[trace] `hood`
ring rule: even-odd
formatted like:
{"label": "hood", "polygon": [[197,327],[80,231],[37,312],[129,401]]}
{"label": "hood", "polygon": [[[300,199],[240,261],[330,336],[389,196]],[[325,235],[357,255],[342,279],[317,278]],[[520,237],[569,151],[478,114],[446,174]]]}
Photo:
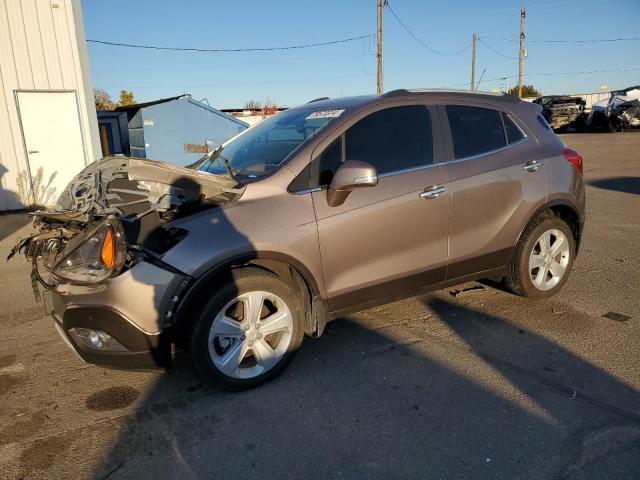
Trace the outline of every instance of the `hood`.
{"label": "hood", "polygon": [[[58,214],[80,216],[103,216],[113,214],[118,216],[141,215],[151,210],[162,214],[194,204],[209,205],[229,202],[240,197],[244,191],[233,179],[225,175],[215,175],[173,165],[165,162],[120,156],[111,156],[91,164],[71,180],[60,196],[53,213]],[[53,212],[37,212],[36,215],[45,216]]]}
{"label": "hood", "polygon": [[111,156],[90,164],[71,181],[62,193],[53,209],[32,212],[36,231],[29,237],[20,240],[9,253],[8,260],[19,251],[33,264],[32,278],[51,289],[51,281],[43,280],[43,271],[51,271],[59,256],[67,247],[78,243],[98,226],[106,221],[117,224],[117,229],[122,232],[128,250],[143,251],[152,257],[161,255],[179,241],[184,232],[165,224],[172,220],[239,199],[246,189],[228,175],[215,175],[177,166],[164,162],[120,156]]}

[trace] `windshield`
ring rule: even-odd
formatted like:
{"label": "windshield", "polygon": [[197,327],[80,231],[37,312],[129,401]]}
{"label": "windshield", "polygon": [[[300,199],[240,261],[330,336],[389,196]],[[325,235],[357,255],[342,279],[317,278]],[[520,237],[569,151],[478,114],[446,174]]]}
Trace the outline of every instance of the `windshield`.
{"label": "windshield", "polygon": [[227,173],[245,175],[249,177],[258,177],[266,175],[281,165],[290,154],[303,143],[314,136],[325,125],[342,114],[345,110],[335,110],[306,108],[286,110],[270,118],[247,130],[214,152],[210,157],[200,164],[195,166],[197,170],[215,174]]}

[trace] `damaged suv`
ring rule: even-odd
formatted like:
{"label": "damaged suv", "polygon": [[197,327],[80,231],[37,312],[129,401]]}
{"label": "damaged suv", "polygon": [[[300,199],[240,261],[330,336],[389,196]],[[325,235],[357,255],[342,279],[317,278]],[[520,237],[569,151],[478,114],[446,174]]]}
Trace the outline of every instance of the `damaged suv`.
{"label": "damaged suv", "polygon": [[585,129],[587,116],[585,112],[586,101],[582,97],[576,96],[565,96],[556,95],[552,96],[543,96],[533,101],[542,106],[543,111],[543,115],[551,127],[555,131],[564,131],[569,128],[573,128],[577,132],[582,133]]}
{"label": "damaged suv", "polygon": [[320,337],[327,321],[367,307],[474,279],[501,276],[515,294],[541,299],[557,292],[567,279],[578,250],[584,219],[584,194],[581,157],[553,134],[537,106],[510,96],[451,91],[398,90],[382,95],[319,100],[282,112],[239,135],[188,168],[138,158],[108,157],[87,167],[67,187],[54,211],[35,213],[36,234],[14,247],[33,263],[32,281],[61,336],[84,360],[98,364],[125,367],[169,366],[176,346],[189,352],[199,373],[211,383],[232,388],[248,388],[268,380],[283,370],[306,336]]}

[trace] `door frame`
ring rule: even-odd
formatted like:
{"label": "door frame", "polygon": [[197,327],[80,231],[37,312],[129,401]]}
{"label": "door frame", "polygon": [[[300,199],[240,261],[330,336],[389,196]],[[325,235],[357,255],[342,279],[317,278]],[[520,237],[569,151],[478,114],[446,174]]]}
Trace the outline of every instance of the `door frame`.
{"label": "door frame", "polygon": [[78,93],[76,89],[13,89],[18,121],[20,128],[25,162],[27,169],[27,174],[29,182],[29,193],[32,201],[34,204],[36,200],[33,188],[33,182],[29,157],[24,129],[24,125],[22,119],[22,115],[20,111],[20,105],[18,97],[19,93],[73,93],[75,99],[76,111],[78,118],[81,135],[81,140],[84,163],[85,167],[87,166],[87,155],[85,143],[85,133],[80,113],[80,107],[78,99]]}

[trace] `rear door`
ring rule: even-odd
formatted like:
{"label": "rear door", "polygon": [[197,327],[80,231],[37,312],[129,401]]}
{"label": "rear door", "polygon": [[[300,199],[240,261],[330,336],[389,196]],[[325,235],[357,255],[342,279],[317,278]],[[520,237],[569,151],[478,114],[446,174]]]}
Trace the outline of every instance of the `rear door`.
{"label": "rear door", "polygon": [[[317,155],[311,163],[311,175],[319,189],[312,194],[316,215],[325,283],[331,310],[338,310],[368,303],[375,303],[445,279],[446,272],[449,207],[449,181],[447,169],[439,162],[442,158],[441,135],[437,120],[437,109],[420,104],[380,108],[371,112],[347,129],[341,132],[324,148],[318,147]],[[346,160],[362,160],[377,168],[379,185],[353,191],[342,206],[330,207],[327,203],[326,188],[339,165]]]}
{"label": "rear door", "polygon": [[547,166],[541,158],[541,153],[537,141],[522,122],[512,113],[494,105],[465,102],[449,102],[439,107],[445,138],[447,165],[452,184],[449,264],[447,278],[452,279],[466,275],[501,267],[507,263],[522,226],[523,218],[531,212],[533,206],[545,202],[548,191]]}

